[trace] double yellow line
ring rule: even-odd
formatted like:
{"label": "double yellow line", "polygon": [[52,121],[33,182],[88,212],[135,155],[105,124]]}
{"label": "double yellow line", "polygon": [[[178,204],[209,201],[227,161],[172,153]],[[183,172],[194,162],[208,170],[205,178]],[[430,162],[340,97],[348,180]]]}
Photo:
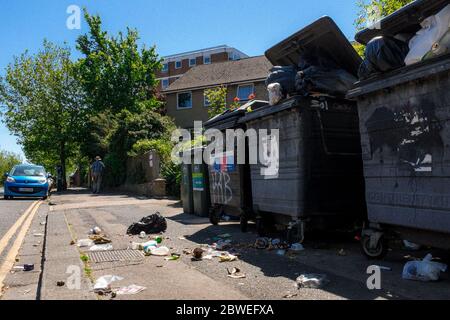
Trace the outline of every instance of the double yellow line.
{"label": "double yellow line", "polygon": [[23,214],[14,224],[3,237],[0,241],[0,256],[8,245],[12,237],[18,232],[17,237],[12,245],[5,258],[3,263],[0,267],[0,297],[2,296],[3,282],[7,275],[11,270],[15,264],[15,260],[22,245],[24,239],[39,208],[43,201],[35,201]]}

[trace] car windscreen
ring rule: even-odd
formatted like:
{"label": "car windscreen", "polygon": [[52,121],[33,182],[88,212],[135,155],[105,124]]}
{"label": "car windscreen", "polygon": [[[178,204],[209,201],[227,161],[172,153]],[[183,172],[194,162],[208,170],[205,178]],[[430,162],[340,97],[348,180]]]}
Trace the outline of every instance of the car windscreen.
{"label": "car windscreen", "polygon": [[13,169],[11,173],[12,176],[27,176],[44,177],[45,175],[45,171],[43,167],[33,166],[20,166],[13,168]]}

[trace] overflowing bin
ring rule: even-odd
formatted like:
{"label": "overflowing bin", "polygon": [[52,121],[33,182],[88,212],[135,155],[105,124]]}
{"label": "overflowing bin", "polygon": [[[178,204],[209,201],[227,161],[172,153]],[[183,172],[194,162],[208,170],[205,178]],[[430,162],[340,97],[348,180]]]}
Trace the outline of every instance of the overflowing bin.
{"label": "overflowing bin", "polygon": [[[290,97],[273,106],[266,106],[256,111],[249,112],[239,122],[258,132],[262,129],[279,129],[279,166],[277,175],[267,176],[261,174],[264,164],[251,164],[251,177],[253,208],[261,225],[269,223],[287,228],[289,242],[303,241],[305,231],[318,228],[337,228],[349,226],[349,223],[365,218],[366,213],[358,116],[356,102],[324,93],[311,92],[305,95],[297,95]],[[299,63],[305,53],[320,52],[326,54],[342,69],[356,76],[361,59],[331,18],[324,17],[267,51],[266,55],[273,65],[291,65]]]}
{"label": "overflowing bin", "polygon": [[[239,217],[241,225],[241,230],[245,232],[247,228],[248,221],[254,217],[252,209],[252,196],[250,178],[250,171],[248,162],[238,165],[236,147],[233,151],[220,153],[212,155],[214,158],[208,169],[209,174],[211,206],[209,216],[212,224],[217,225],[222,216]],[[253,100],[246,104],[235,110],[229,110],[211,119],[205,123],[205,129],[215,129],[220,130],[223,134],[228,129],[245,129],[245,125],[239,123],[239,119],[243,117],[248,109],[256,110],[268,102],[257,100]],[[246,144],[246,154],[248,149]],[[226,140],[223,145],[226,146]]]}
{"label": "overflowing bin", "polygon": [[[387,250],[386,240],[394,236],[417,243],[445,249],[450,249],[450,61],[450,54],[445,54],[385,73],[376,75],[357,84],[355,88],[349,92],[348,97],[357,99],[360,117],[360,126],[369,223],[363,232],[362,245],[365,254],[372,258],[379,258],[386,254]],[[429,0],[414,2],[382,20],[378,29],[367,29],[357,34],[356,38],[359,43],[366,44],[376,36],[384,35],[413,34],[420,29],[420,23],[427,17],[435,14],[448,5],[448,1],[436,1]]]}

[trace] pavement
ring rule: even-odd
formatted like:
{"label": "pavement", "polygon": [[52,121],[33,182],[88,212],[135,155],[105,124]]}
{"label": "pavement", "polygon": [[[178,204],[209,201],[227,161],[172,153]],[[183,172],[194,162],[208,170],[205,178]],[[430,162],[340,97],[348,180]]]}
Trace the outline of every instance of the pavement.
{"label": "pavement", "polygon": [[[179,202],[170,200],[158,200],[122,194],[91,195],[84,190],[73,190],[63,194],[55,194],[38,211],[18,253],[19,260],[16,264],[34,262],[37,267],[34,273],[19,272],[9,273],[4,282],[5,288],[2,299],[84,300],[113,299],[108,295],[96,295],[92,286],[98,278],[107,275],[121,276],[124,280],[112,283],[113,288],[135,285],[146,287],[144,291],[134,295],[118,295],[115,300],[137,299],[142,300],[162,299],[167,300],[250,300],[254,299],[271,300],[343,300],[450,299],[450,279],[448,273],[443,274],[440,282],[426,283],[402,280],[401,275],[404,263],[410,259],[424,257],[430,250],[410,252],[400,247],[393,249],[384,261],[368,261],[360,252],[359,244],[350,237],[335,238],[323,236],[307,239],[304,251],[294,255],[279,255],[277,251],[259,250],[251,246],[257,238],[254,225],[250,225],[249,233],[241,233],[238,222],[225,222],[217,226],[210,225],[208,219],[184,214]],[[163,235],[163,245],[182,256],[178,261],[166,261],[164,257],[147,256],[138,261],[122,261],[97,263],[83,259],[90,254],[86,248],[78,248],[74,243],[87,237],[91,228],[98,226],[111,239],[114,250],[129,250],[132,242],[145,242],[137,236],[126,236],[127,226],[157,211],[167,218],[168,229]],[[185,253],[198,247],[210,245],[222,234],[229,234],[233,247],[239,255],[239,261],[221,263],[216,259],[210,260],[192,261],[191,256]],[[317,273],[327,275],[330,284],[320,289],[296,289],[295,278],[304,273]],[[368,290],[366,283],[368,278],[367,269],[371,264],[392,268],[382,272],[382,290]],[[239,268],[246,278],[235,279],[228,277],[227,269]],[[0,201],[0,211],[4,207],[7,201]],[[42,233],[46,235],[41,239],[34,235]],[[17,203],[17,210],[21,210],[23,204]]]}

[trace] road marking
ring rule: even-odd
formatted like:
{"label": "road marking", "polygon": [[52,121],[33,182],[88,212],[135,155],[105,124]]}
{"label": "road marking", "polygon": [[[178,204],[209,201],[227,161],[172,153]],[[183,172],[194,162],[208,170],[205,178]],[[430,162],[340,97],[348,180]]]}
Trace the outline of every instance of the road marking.
{"label": "road marking", "polygon": [[15,241],[12,246],[6,257],[4,262],[0,268],[0,298],[3,293],[3,282],[7,275],[13,267],[15,263],[16,258],[22,245],[24,239],[30,227],[34,217],[40,206],[43,202],[38,200],[32,207],[31,211],[27,217],[20,230]]}
{"label": "road marking", "polygon": [[3,237],[0,241],[0,256],[6,248],[10,240],[14,235],[22,224],[23,222],[38,202],[39,201],[35,201],[26,210],[22,215],[14,224]]}

